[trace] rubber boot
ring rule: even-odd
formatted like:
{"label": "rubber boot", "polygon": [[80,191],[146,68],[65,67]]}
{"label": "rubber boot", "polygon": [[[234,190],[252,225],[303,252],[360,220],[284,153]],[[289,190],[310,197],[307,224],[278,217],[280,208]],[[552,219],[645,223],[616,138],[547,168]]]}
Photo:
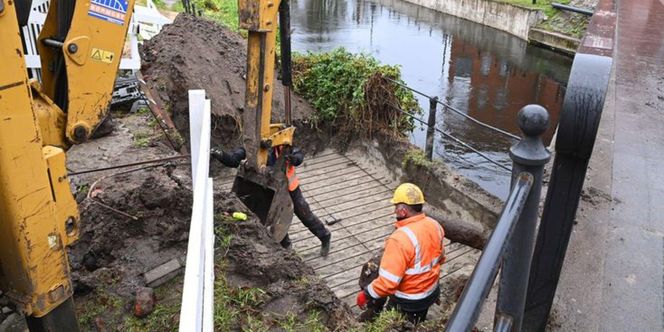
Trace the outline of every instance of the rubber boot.
{"label": "rubber boot", "polygon": [[326,235],[319,240],[321,240],[321,244],[320,255],[324,257],[325,257],[329,254],[331,241],[331,234],[328,230],[327,235]]}

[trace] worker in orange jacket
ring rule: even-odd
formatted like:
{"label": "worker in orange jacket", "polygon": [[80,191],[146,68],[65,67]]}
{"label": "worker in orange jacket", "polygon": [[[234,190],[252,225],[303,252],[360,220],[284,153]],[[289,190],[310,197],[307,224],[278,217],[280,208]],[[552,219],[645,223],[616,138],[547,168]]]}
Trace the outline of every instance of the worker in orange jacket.
{"label": "worker in orange jacket", "polygon": [[[287,168],[286,173],[289,193],[292,200],[295,214],[308,229],[313,234],[321,241],[320,255],[327,256],[330,250],[331,237],[331,233],[325,226],[321,220],[312,212],[301,191],[298,178],[295,171],[295,167],[302,164],[304,158],[304,154],[299,148],[295,147],[286,157]],[[237,168],[246,157],[246,151],[243,147],[239,147],[229,153],[217,148],[212,148],[210,153],[212,157],[220,162],[227,167]],[[267,163],[268,166],[273,166],[279,156],[282,152],[282,147],[274,147],[270,152]],[[292,244],[288,234],[284,238],[280,243],[285,248],[291,248]]]}
{"label": "worker in orange jacket", "polygon": [[357,304],[362,310],[368,306],[382,310],[382,306],[387,300],[387,309],[395,309],[404,314],[408,320],[416,324],[425,320],[430,306],[438,301],[440,295],[439,280],[441,265],[445,262],[444,237],[444,231],[440,223],[433,219],[426,216],[422,211],[425,200],[422,192],[416,185],[409,183],[403,183],[395,191],[391,202],[395,205],[396,223],[396,229],[385,242],[385,249],[380,264],[378,277],[357,295]]}

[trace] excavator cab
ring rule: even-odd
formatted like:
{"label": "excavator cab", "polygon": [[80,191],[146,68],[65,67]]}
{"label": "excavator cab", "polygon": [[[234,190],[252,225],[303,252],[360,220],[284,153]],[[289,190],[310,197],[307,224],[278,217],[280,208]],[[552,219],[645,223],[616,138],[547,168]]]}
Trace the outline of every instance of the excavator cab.
{"label": "excavator cab", "polygon": [[[273,238],[279,242],[286,236],[293,216],[293,207],[288,191],[285,157],[292,146],[294,128],[291,124],[290,99],[291,74],[290,53],[290,25],[288,0],[239,0],[239,8],[240,28],[248,30],[248,43],[245,108],[243,115],[243,137],[247,158],[240,166],[232,189],[240,198],[259,218],[270,231]],[[282,82],[285,88],[285,124],[271,124],[272,98],[274,79],[277,24],[277,14],[279,14],[281,44]],[[272,165],[268,165],[268,157],[275,147],[280,147],[283,151]]]}

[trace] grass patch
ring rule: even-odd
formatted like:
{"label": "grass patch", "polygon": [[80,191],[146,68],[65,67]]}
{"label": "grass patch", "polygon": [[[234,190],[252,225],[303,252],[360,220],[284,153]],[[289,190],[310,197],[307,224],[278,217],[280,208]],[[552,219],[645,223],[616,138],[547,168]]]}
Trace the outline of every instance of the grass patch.
{"label": "grass patch", "polygon": [[157,304],[155,309],[148,317],[141,319],[129,315],[124,323],[123,331],[135,332],[150,331],[177,331],[179,321],[180,303],[177,302],[170,305]]}
{"label": "grass patch", "polygon": [[537,24],[537,28],[549,31],[561,33],[576,38],[582,38],[589,20],[589,18],[581,14],[563,11],[553,8],[550,3],[556,2],[562,4],[569,4],[571,0],[537,0],[534,5],[531,0],[495,0],[499,2],[512,4],[521,7],[540,10],[545,14],[546,18]]}
{"label": "grass patch", "polygon": [[432,166],[434,162],[429,160],[421,149],[417,148],[410,148],[406,153],[403,159],[402,164],[403,168],[407,168],[410,164],[418,167],[424,167],[428,168]]}
{"label": "grass patch", "polygon": [[403,329],[403,326],[406,322],[405,317],[396,310],[387,310],[382,312],[381,312],[379,316],[373,321],[365,324],[361,329],[356,329],[350,330],[353,332],[374,332],[395,331],[399,331]]}
{"label": "grass patch", "polygon": [[278,320],[277,325],[286,332],[297,332],[301,331],[314,332],[323,332],[328,330],[320,321],[319,316],[319,312],[313,311],[307,316],[306,320],[302,321],[294,314],[292,313],[287,314],[284,318]]}
{"label": "grass patch", "polygon": [[238,0],[195,0],[192,2],[196,5],[196,10],[202,10],[205,16],[222,25],[225,26],[234,31],[239,32],[239,17]]}
{"label": "grass patch", "polygon": [[122,312],[125,301],[120,297],[109,293],[101,289],[98,289],[89,297],[91,300],[81,304],[76,303],[78,308],[77,313],[78,322],[81,327],[94,327],[95,319],[110,311],[111,312]]}
{"label": "grass patch", "polygon": [[151,143],[152,139],[152,135],[150,132],[146,131],[138,131],[133,134],[133,146],[138,148],[141,147],[146,147]]}

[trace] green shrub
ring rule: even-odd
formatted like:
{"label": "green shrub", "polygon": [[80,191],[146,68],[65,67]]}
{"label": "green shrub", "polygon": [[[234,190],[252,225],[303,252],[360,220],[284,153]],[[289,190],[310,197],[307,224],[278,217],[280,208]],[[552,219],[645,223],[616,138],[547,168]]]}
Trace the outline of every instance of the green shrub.
{"label": "green shrub", "polygon": [[330,52],[298,54],[293,54],[293,83],[295,92],[310,102],[317,111],[314,120],[338,125],[342,129],[350,129],[371,134],[372,130],[387,127],[399,133],[404,133],[413,129],[413,120],[396,110],[399,109],[417,114],[421,111],[415,98],[411,92],[389,81],[388,79],[400,81],[400,66],[381,65],[375,58],[365,54],[353,54],[340,47]]}

